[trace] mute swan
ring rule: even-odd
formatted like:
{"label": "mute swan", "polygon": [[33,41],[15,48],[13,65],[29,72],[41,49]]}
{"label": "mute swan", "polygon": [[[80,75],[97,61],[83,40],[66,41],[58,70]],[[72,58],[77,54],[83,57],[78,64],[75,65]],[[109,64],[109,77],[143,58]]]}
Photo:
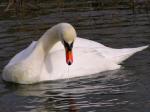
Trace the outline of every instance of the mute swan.
{"label": "mute swan", "polygon": [[[67,23],[60,23],[47,30],[39,40],[37,41],[32,42],[31,45],[19,53],[15,55],[5,67],[2,76],[3,80],[17,83],[26,84],[30,84],[48,80],[53,80],[83,76],[100,72],[111,70],[119,69],[120,67],[120,63],[135,53],[144,49],[148,47],[149,46],[144,46],[136,48],[113,49],[105,46],[99,43],[89,40],[80,38],[76,36],[76,32],[72,25],[71,25]],[[68,72],[68,65],[71,65],[69,71],[69,75]],[[73,59],[74,56],[74,61]]]}

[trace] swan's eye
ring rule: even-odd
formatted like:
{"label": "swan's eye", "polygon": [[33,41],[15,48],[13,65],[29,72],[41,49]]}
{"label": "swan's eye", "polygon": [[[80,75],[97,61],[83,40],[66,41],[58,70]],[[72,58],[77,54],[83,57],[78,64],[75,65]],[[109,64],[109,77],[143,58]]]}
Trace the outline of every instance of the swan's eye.
{"label": "swan's eye", "polygon": [[71,50],[73,46],[73,41],[70,45]]}
{"label": "swan's eye", "polygon": [[64,43],[65,48],[68,48],[66,49],[71,50],[73,47],[73,42],[70,44],[68,44],[65,40]]}

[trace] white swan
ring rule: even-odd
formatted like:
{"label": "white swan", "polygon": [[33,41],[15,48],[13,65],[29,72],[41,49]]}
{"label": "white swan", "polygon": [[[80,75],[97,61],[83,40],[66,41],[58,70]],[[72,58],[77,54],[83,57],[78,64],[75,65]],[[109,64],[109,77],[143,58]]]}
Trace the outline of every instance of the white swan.
{"label": "white swan", "polygon": [[[31,45],[19,53],[15,55],[5,67],[2,76],[3,80],[18,83],[25,84],[29,84],[36,83],[41,81],[61,79],[87,75],[105,71],[110,70],[119,69],[120,67],[120,63],[135,53],[144,49],[148,47],[148,46],[139,47],[137,48],[133,48],[115,49],[107,47],[99,43],[89,40],[80,38],[76,38],[76,32],[74,28],[70,24],[66,23],[60,23],[48,30],[44,34],[37,42],[32,42]],[[68,65],[71,65],[69,71],[69,75],[68,72]],[[57,42],[60,40],[62,42]],[[73,51],[73,56],[72,53],[72,49]],[[73,59],[74,57],[74,61],[73,63]],[[66,50],[66,55],[65,53]]]}

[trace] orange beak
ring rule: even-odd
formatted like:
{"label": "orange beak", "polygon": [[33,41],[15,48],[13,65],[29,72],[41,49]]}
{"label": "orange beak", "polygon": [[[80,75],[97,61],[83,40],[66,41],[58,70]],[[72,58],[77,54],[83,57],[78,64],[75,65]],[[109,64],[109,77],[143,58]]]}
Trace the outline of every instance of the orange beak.
{"label": "orange beak", "polygon": [[70,65],[73,63],[73,55],[72,50],[68,50],[66,47],[66,62],[69,66]]}

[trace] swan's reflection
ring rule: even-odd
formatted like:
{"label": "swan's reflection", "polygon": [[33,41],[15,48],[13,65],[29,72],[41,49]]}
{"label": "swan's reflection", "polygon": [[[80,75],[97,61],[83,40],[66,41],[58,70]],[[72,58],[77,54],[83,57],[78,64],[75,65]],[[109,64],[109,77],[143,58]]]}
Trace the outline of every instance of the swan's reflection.
{"label": "swan's reflection", "polygon": [[[20,104],[18,103],[22,101],[17,101],[19,111],[26,110],[32,112],[38,112],[36,111],[47,112],[56,111],[67,112],[65,111],[73,112],[77,112],[83,107],[88,107],[92,105],[96,105],[105,104],[101,101],[101,97],[97,97],[97,95],[106,95],[117,94],[121,94],[125,92],[128,92],[128,90],[123,90],[122,87],[127,86],[131,84],[130,80],[126,77],[132,73],[132,72],[124,70],[115,70],[117,71],[104,72],[106,73],[91,75],[87,77],[83,77],[71,79],[54,81],[50,82],[46,82],[32,85],[24,85],[10,84],[6,84],[6,88],[10,90],[10,91],[14,91],[14,94],[18,97],[23,97],[25,98],[24,103]],[[88,97],[90,96],[94,98],[92,101],[96,100],[96,103],[90,104],[89,98]],[[108,102],[104,103],[107,104],[107,103]]]}
{"label": "swan's reflection", "polygon": [[[78,108],[77,108],[75,99],[69,92],[68,94],[66,89],[65,91],[66,86],[67,88],[67,82],[69,81],[59,81],[55,82],[51,82],[49,83],[47,82],[38,84],[30,85],[21,85],[9,83],[6,83],[5,89],[6,88],[10,91],[8,91],[4,93],[6,96],[7,92],[8,94],[13,91],[17,96],[26,97],[27,99],[24,103],[24,104],[19,106],[21,110],[26,110],[30,109],[30,112],[40,111],[41,112],[59,111],[66,110],[70,112],[78,112]],[[64,89],[64,92],[63,90]]]}

